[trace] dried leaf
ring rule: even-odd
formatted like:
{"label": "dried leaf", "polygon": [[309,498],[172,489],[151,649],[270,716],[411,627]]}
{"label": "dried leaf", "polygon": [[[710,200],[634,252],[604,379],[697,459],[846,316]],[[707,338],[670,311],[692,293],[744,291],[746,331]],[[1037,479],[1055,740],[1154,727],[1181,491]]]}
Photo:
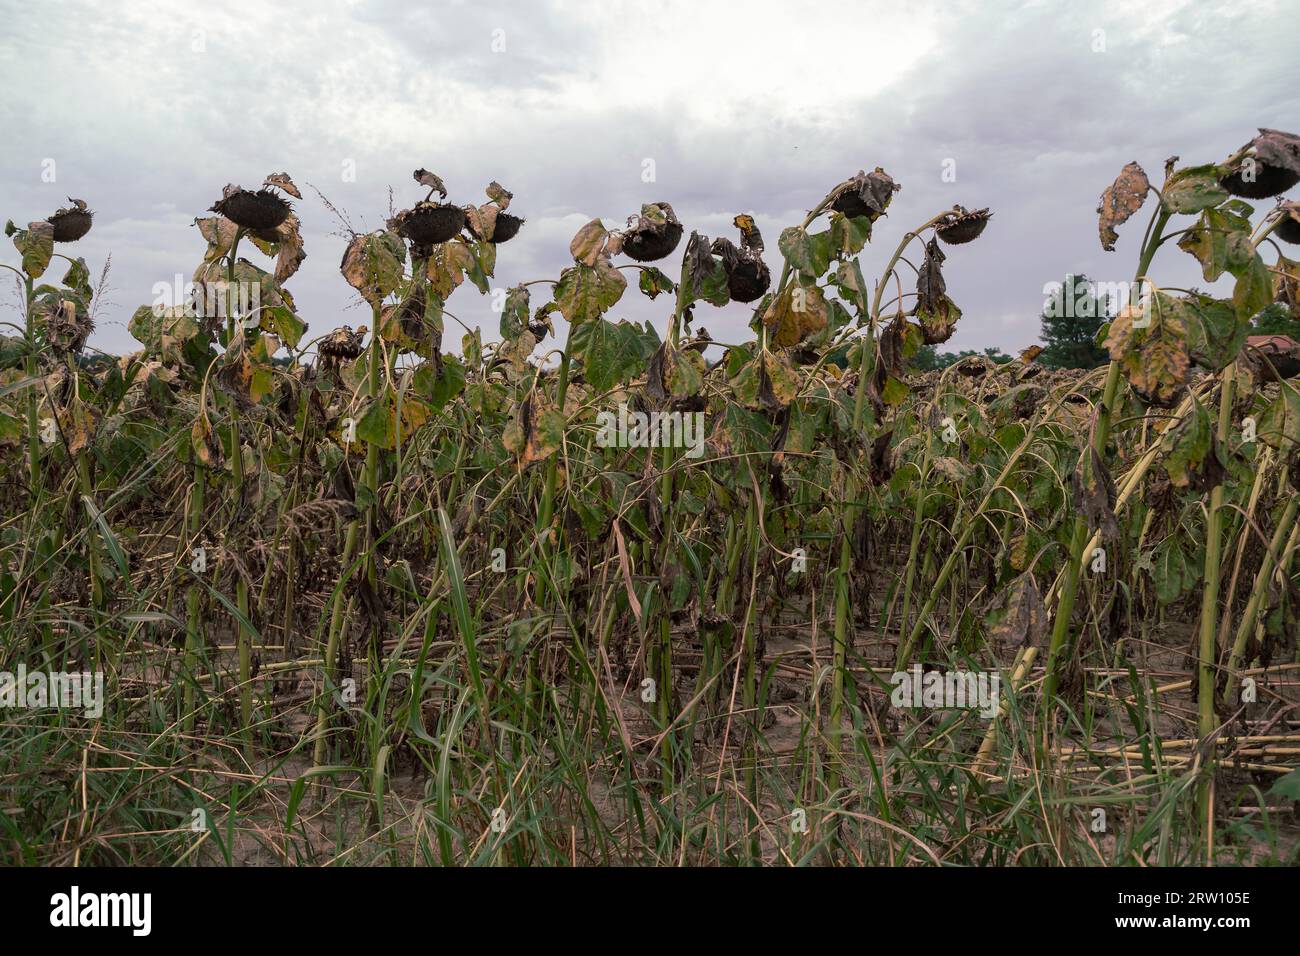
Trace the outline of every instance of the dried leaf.
{"label": "dried leaf", "polygon": [[507,209],[513,197],[513,194],[496,181],[492,181],[486,189],[486,195],[496,204],[499,209],[503,211]]}
{"label": "dried leaf", "polygon": [[579,263],[589,267],[594,267],[605,252],[608,233],[600,219],[593,219],[581,228],[572,239],[570,245],[570,250],[573,257]]}
{"label": "dried leaf", "polygon": [[1103,540],[1112,541],[1119,537],[1119,527],[1114,512],[1117,495],[1116,487],[1103,459],[1092,446],[1092,432],[1097,424],[1094,418],[1087,449],[1080,455],[1078,464],[1072,476],[1072,485],[1075,507],[1088,523],[1088,527],[1101,532]]}
{"label": "dried leaf", "polygon": [[264,185],[277,187],[295,198],[301,199],[302,195],[287,173],[276,173],[268,176],[264,181]]}
{"label": "dried leaf", "polygon": [[1009,589],[1003,607],[992,616],[995,620],[990,632],[993,641],[999,648],[1044,647],[1047,632],[1048,614],[1041,594],[1032,574],[1026,573],[1021,575]]}
{"label": "dried leaf", "polygon": [[425,169],[421,168],[414,171],[413,175],[416,182],[430,188],[439,193],[441,197],[445,199],[447,192],[445,185],[439,176]]}
{"label": "dried leaf", "polygon": [[1143,205],[1149,186],[1148,178],[1141,166],[1135,161],[1127,164],[1113,183],[1103,193],[1097,211],[1099,215],[1099,230],[1102,248],[1106,251],[1113,251],[1118,237],[1115,227],[1124,223]]}

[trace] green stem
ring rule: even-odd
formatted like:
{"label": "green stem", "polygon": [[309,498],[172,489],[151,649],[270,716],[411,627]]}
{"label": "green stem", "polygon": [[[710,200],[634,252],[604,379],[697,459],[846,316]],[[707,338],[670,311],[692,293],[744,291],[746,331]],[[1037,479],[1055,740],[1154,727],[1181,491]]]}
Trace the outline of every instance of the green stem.
{"label": "green stem", "polygon": [[1228,662],[1228,680],[1225,699],[1231,702],[1235,700],[1239,679],[1239,671],[1243,665],[1246,647],[1250,637],[1254,631],[1262,603],[1269,590],[1269,584],[1275,565],[1275,556],[1287,554],[1295,542],[1291,540],[1284,549],[1282,544],[1295,537],[1297,515],[1300,511],[1300,497],[1292,496],[1288,500],[1283,513],[1279,520],[1254,582],[1247,605],[1235,635]]}
{"label": "green stem", "polygon": [[[1086,519],[1080,516],[1076,518],[1071,540],[1070,558],[1066,568],[1066,576],[1056,609],[1047,661],[1043,695],[1044,712],[1050,713],[1058,685],[1060,661],[1067,649],[1072,615],[1078,588],[1083,551],[1091,537]],[[1113,360],[1108,367],[1102,402],[1092,437],[1092,448],[1103,460],[1108,441],[1113,413],[1120,391],[1121,367]],[[1153,258],[1162,241],[1162,234],[1171,214],[1158,206],[1148,232],[1134,280],[1135,287],[1145,278]]]}
{"label": "green stem", "polygon": [[[1202,740],[1217,732],[1218,722],[1215,706],[1215,691],[1217,664],[1216,631],[1220,582],[1220,563],[1222,539],[1224,485],[1220,482],[1212,489],[1208,518],[1207,539],[1199,639],[1198,668],[1198,732]],[[1211,801],[1214,762],[1211,754],[1202,768],[1202,775],[1198,783],[1198,818],[1203,826],[1208,863],[1212,862],[1211,854],[1213,841]],[[1223,372],[1216,439],[1222,447],[1227,442],[1234,396],[1235,364],[1229,364]]]}
{"label": "green stem", "polygon": [[[41,474],[38,399],[37,390],[33,387],[28,387],[27,408],[29,471],[33,509],[41,486]],[[35,379],[39,371],[35,334],[33,304],[33,283],[30,276],[24,276],[24,290],[26,337],[27,341],[26,372],[28,379]]]}
{"label": "green stem", "polygon": [[[198,661],[205,639],[201,619],[201,589],[196,581],[190,584],[186,594],[187,616],[184,685],[182,709],[182,729],[187,734],[193,730],[195,715],[195,694]],[[205,495],[205,483],[204,468],[196,460],[194,464],[193,483],[190,500],[189,533],[191,544],[197,540],[201,529]],[[188,561],[193,560],[191,554],[185,553],[183,560]]]}

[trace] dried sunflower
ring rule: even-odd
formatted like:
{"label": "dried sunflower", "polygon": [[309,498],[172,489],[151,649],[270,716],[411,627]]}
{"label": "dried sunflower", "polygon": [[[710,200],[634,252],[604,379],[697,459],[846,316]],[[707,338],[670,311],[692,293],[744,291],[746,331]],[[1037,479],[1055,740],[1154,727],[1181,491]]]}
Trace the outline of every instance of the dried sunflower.
{"label": "dried sunflower", "polygon": [[68,198],[73,207],[60,209],[46,219],[53,227],[53,238],[55,242],[74,242],[85,236],[91,228],[94,213],[88,209],[84,200]]}
{"label": "dried sunflower", "polygon": [[209,208],[241,227],[256,233],[266,234],[275,229],[287,218],[291,210],[290,203],[269,187],[263,187],[255,192],[229,183],[223,191],[222,199]]}
{"label": "dried sunflower", "polygon": [[465,211],[456,205],[425,200],[418,203],[413,208],[401,211],[389,222],[390,228],[405,239],[420,247],[427,247],[448,241],[456,236],[465,226]]}
{"label": "dried sunflower", "polygon": [[337,364],[343,361],[352,361],[359,357],[364,350],[363,343],[364,327],[356,332],[346,325],[334,330],[322,339],[318,347],[319,354],[332,364]]}
{"label": "dried sunflower", "polygon": [[1248,144],[1249,154],[1241,159],[1231,172],[1219,181],[1228,192],[1241,197],[1257,199],[1275,196],[1295,186],[1300,180],[1300,137],[1282,131],[1260,128],[1260,134]]}
{"label": "dried sunflower", "polygon": [[46,302],[40,310],[40,317],[45,339],[54,351],[61,354],[80,352],[94,329],[94,323],[84,310],[78,308],[77,303],[69,299],[60,299]]}
{"label": "dried sunflower", "polygon": [[1280,221],[1274,229],[1273,234],[1284,241],[1293,244],[1300,244],[1300,202],[1284,202],[1279,208]]}
{"label": "dried sunflower", "polygon": [[737,215],[732,222],[741,230],[742,238],[739,250],[730,240],[723,238],[715,239],[711,247],[712,254],[720,257],[727,277],[729,297],[732,301],[746,303],[760,298],[770,286],[770,270],[762,258],[764,246],[761,235],[752,218],[747,215]]}
{"label": "dried sunflower", "polygon": [[873,222],[886,211],[894,193],[901,188],[882,168],[878,167],[870,174],[860,170],[855,177],[839,189],[832,202],[831,208],[851,218],[866,217]]}
{"label": "dried sunflower", "polygon": [[523,218],[502,212],[497,215],[493,232],[488,241],[495,244],[507,242],[517,234],[525,221]]}
{"label": "dried sunflower", "polygon": [[683,227],[676,217],[670,204],[663,202],[643,205],[641,215],[628,218],[628,229],[623,232],[622,251],[635,260],[643,262],[656,261],[669,255],[677,246],[683,236]]}
{"label": "dried sunflower", "polygon": [[982,209],[969,211],[958,204],[948,215],[935,226],[936,233],[940,239],[949,244],[964,244],[972,241],[980,236],[992,215],[987,207]]}

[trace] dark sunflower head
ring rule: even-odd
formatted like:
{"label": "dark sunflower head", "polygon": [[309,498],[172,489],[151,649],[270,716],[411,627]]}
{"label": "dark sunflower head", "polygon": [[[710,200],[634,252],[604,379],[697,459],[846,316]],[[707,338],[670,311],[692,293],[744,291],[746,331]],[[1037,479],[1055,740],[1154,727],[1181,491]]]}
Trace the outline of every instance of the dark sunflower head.
{"label": "dark sunflower head", "polygon": [[1281,204],[1278,211],[1280,220],[1274,229],[1273,234],[1284,241],[1293,244],[1300,244],[1300,202],[1291,201]]}
{"label": "dark sunflower head", "polygon": [[488,241],[495,244],[504,243],[515,237],[526,220],[508,213],[502,212],[497,215],[492,237]]}
{"label": "dark sunflower head", "polygon": [[334,330],[321,341],[318,347],[319,354],[329,360],[334,362],[355,360],[363,352],[363,331],[353,331],[348,325]]}
{"label": "dark sunflower head", "polygon": [[1260,134],[1247,146],[1247,153],[1219,182],[1231,194],[1247,198],[1258,199],[1276,196],[1294,187],[1300,180],[1300,137],[1282,131],[1260,128]]}
{"label": "dark sunflower head", "polygon": [[91,228],[94,213],[88,209],[84,200],[69,198],[72,207],[59,209],[46,220],[53,226],[53,239],[57,242],[74,242],[85,236]]}
{"label": "dark sunflower head", "polygon": [[426,285],[421,284],[415,287],[412,291],[399,305],[387,307],[396,311],[402,334],[414,342],[421,342],[429,338],[430,328],[426,326],[424,318],[428,296]]}
{"label": "dark sunflower head", "polygon": [[450,241],[465,227],[466,217],[463,209],[452,204],[438,203],[426,200],[419,203],[413,208],[401,211],[389,223],[390,227],[405,239],[417,246],[425,247]]}
{"label": "dark sunflower head", "polygon": [[[499,211],[495,217],[491,236],[486,240],[490,243],[495,244],[504,243],[515,237],[526,220],[508,213]],[[482,239],[479,230],[475,228],[474,206],[466,207],[466,216],[465,229],[477,240]]]}
{"label": "dark sunflower head", "polygon": [[660,260],[672,253],[682,238],[683,227],[666,201],[643,206],[641,216],[629,217],[629,227],[623,234],[622,251],[634,260],[645,262]]}
{"label": "dark sunflower head", "polygon": [[79,308],[75,301],[67,299],[50,299],[42,304],[38,310],[47,343],[58,353],[77,353],[81,351],[94,328],[94,323],[83,308]]}
{"label": "dark sunflower head", "polygon": [[949,244],[964,244],[972,241],[980,236],[992,215],[988,208],[969,211],[958,205],[940,221],[935,226],[936,233],[940,239]]}
{"label": "dark sunflower head", "polygon": [[1236,196],[1254,199],[1269,198],[1283,193],[1300,181],[1300,175],[1283,167],[1272,166],[1253,156],[1247,156],[1226,176],[1219,183],[1230,193]]}
{"label": "dark sunflower head", "polygon": [[273,190],[265,187],[255,192],[236,186],[228,185],[223,192],[223,197],[209,209],[223,216],[239,226],[254,232],[264,232],[276,229],[288,216],[291,210],[290,203]]}
{"label": "dark sunflower head", "polygon": [[838,190],[831,204],[832,209],[850,218],[866,217],[873,222],[886,211],[894,193],[901,188],[883,169],[877,167],[870,175],[861,170]]}
{"label": "dark sunflower head", "polygon": [[732,301],[744,303],[755,301],[767,291],[770,285],[770,270],[762,258],[763,242],[761,235],[752,218],[747,215],[739,215],[732,221],[741,231],[741,247],[737,248],[730,240],[722,237],[715,239],[710,247],[711,254],[720,258],[727,278],[729,296]]}

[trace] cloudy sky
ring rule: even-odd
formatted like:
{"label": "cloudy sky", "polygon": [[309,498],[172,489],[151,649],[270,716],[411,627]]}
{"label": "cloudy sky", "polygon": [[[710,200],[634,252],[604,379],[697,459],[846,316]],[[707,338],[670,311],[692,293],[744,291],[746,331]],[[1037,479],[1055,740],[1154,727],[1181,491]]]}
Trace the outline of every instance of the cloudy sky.
{"label": "cloudy sky", "polygon": [[[1300,129],[1296,27],[1300,4],[1292,0],[904,3],[536,2],[508,4],[384,0],[192,3],[0,0],[0,216],[25,224],[81,196],[97,211],[94,231],[76,247],[96,271],[112,254],[111,291],[92,345],[114,353],[135,348],[124,322],[159,283],[190,275],[206,247],[192,225],[229,182],[255,186],[269,172],[287,171],[305,190],[299,206],[309,258],[289,284],[313,335],[369,319],[337,270],[344,244],[334,218],[305,183],[320,189],[360,229],[382,226],[392,189],[399,207],[423,196],[409,176],[417,165],[439,172],[457,203],[483,202],[482,187],[495,178],[516,193],[513,208],[529,220],[518,238],[500,250],[496,284],[557,276],[576,228],[596,216],[612,227],[647,201],[669,200],[689,230],[731,235],[733,214],[754,213],[775,263],[779,229],[798,222],[831,186],[861,169],[882,166],[904,186],[861,260],[868,276],[879,270],[902,232],[952,204],[993,207],[996,215],[980,242],[951,250],[944,273],[965,318],[947,348],[1023,347],[1036,339],[1044,284],[1073,271],[1111,282],[1131,279],[1141,223],[1132,223],[1110,255],[1097,242],[1095,210],[1099,194],[1127,161],[1138,160],[1157,181],[1167,156],[1218,161],[1264,126]],[[749,310],[736,305],[696,313],[720,341],[742,338]],[[453,295],[448,310],[496,335],[491,301],[466,288]],[[1189,258],[1170,247],[1156,266],[1168,285],[1193,285],[1200,276]],[[630,291],[610,315],[664,323],[666,306]],[[6,288],[0,311],[14,308]],[[650,159],[655,181],[642,181]]]}

